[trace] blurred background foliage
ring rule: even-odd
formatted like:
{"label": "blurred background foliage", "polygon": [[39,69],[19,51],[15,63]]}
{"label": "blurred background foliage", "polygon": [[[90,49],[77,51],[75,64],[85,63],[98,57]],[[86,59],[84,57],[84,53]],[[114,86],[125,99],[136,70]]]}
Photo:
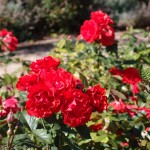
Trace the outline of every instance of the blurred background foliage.
{"label": "blurred background foliage", "polygon": [[88,19],[91,11],[101,9],[111,15],[111,17],[115,20],[116,24],[115,26],[119,29],[123,29],[127,26],[140,27],[146,27],[150,25],[150,0],[91,0],[51,0],[0,0],[0,29],[5,28],[12,30],[19,39],[21,41],[28,39],[36,38],[40,38],[44,35],[48,35],[55,32],[58,33],[78,33],[81,25],[85,19]]}

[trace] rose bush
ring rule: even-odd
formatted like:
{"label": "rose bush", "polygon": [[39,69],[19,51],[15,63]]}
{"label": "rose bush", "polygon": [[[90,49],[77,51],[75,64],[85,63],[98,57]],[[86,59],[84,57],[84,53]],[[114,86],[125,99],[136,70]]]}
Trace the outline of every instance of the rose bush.
{"label": "rose bush", "polygon": [[75,39],[67,38],[60,41],[56,46],[50,56],[45,57],[32,62],[22,73],[21,77],[18,78],[8,74],[0,78],[1,82],[0,103],[0,116],[0,133],[2,136],[2,148],[7,150],[14,149],[26,149],[31,148],[39,149],[66,150],[92,149],[96,150],[103,149],[111,149],[115,150],[120,149],[149,149],[150,141],[149,128],[150,108],[149,104],[150,82],[150,73],[149,60],[145,59],[149,54],[149,50],[146,46],[142,46],[138,43],[135,43],[135,37],[131,36],[133,31],[129,31],[125,34],[128,39],[126,43],[118,46],[114,36],[113,21],[107,14],[101,11],[91,12],[91,18],[82,24],[79,38]]}

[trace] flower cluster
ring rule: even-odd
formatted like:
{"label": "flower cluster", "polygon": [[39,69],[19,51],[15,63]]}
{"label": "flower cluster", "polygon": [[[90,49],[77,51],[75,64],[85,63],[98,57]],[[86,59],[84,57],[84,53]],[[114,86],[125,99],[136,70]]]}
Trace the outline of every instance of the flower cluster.
{"label": "flower cluster", "polygon": [[115,39],[114,29],[110,26],[113,24],[113,20],[105,13],[99,10],[99,11],[92,12],[91,15],[90,20],[86,20],[83,24],[80,29],[80,33],[83,39],[86,41],[91,43],[92,42],[98,41],[99,42],[103,45],[105,46],[109,46],[114,44],[114,37]]}
{"label": "flower cluster", "polygon": [[15,114],[16,112],[20,110],[20,108],[18,106],[18,100],[17,100],[13,97],[8,98],[5,100],[3,102],[1,96],[0,98],[0,118],[6,116],[11,112]]}
{"label": "flower cluster", "polygon": [[7,31],[9,30],[4,29],[0,31],[0,42],[1,50],[6,51],[15,51],[18,44],[18,40],[17,39],[13,34],[14,33]]}
{"label": "flower cluster", "polygon": [[[131,67],[129,68],[123,69],[125,70],[120,70],[115,67],[109,70],[112,75],[116,75],[121,77],[122,78],[122,82],[127,84],[130,85],[131,85],[133,96],[129,97],[130,100],[136,104],[138,100],[137,96],[135,94],[139,93],[139,89],[138,84],[140,82],[142,82],[142,78],[141,78],[139,73],[137,69]],[[137,105],[133,105],[127,104],[120,99],[109,103],[109,107],[112,107],[114,111],[112,112],[117,113],[127,113],[131,116],[135,116],[137,112],[138,114],[139,112],[144,115],[149,119],[150,117],[150,108],[144,107],[140,107]]]}
{"label": "flower cluster", "polygon": [[122,77],[122,82],[127,84],[131,85],[132,90],[133,94],[135,94],[139,92],[138,83],[142,81],[142,80],[139,73],[137,69],[130,67],[131,68],[127,68],[124,70],[120,70],[114,67],[115,68],[111,68],[110,70],[110,73],[113,75],[117,75]]}
{"label": "flower cluster", "polygon": [[16,86],[19,90],[28,92],[28,99],[25,107],[29,115],[34,116],[40,118],[44,118],[52,116],[54,113],[61,112],[64,120],[64,123],[74,127],[85,124],[90,118],[92,111],[96,111],[101,112],[107,108],[107,99],[105,95],[105,89],[100,87],[100,84],[90,88],[86,91],[83,90],[84,86],[80,80],[75,78],[72,74],[67,71],[59,66],[61,61],[50,56],[48,56],[41,59],[37,60],[31,63],[30,67],[30,71],[28,75],[21,76]]}

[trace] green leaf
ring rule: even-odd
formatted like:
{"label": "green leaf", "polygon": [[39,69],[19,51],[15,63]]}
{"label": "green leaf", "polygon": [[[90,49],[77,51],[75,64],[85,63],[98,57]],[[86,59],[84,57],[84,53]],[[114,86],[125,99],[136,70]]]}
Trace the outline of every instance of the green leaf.
{"label": "green leaf", "polygon": [[96,134],[91,134],[92,138],[92,140],[96,141],[94,142],[98,142],[107,143],[109,141],[108,136],[106,134],[102,135],[99,135],[99,136]]}
{"label": "green leaf", "polygon": [[23,112],[19,112],[20,117],[20,121],[23,122],[21,123],[28,127],[31,131],[34,130],[36,130],[38,123],[39,119],[32,116],[30,116],[25,112],[27,111],[21,111]]}
{"label": "green leaf", "polygon": [[36,137],[41,141],[47,144],[51,144],[52,143],[52,139],[50,134],[47,133],[47,130],[42,129],[38,129],[33,131],[32,131],[35,136]]}
{"label": "green leaf", "polygon": [[29,136],[28,136],[25,134],[17,134],[16,136],[15,134],[14,142],[13,143],[15,144],[15,148],[17,146],[24,146],[25,145],[29,147],[40,148],[39,146],[38,146],[30,140]]}
{"label": "green leaf", "polygon": [[122,93],[117,90],[113,89],[111,89],[111,93],[116,96],[122,99],[126,99],[126,96]]}
{"label": "green leaf", "polygon": [[85,46],[83,43],[80,43],[76,45],[75,50],[78,52],[80,52],[84,50]]}
{"label": "green leaf", "polygon": [[66,42],[66,41],[67,40],[63,39],[56,45],[60,48],[63,48],[65,46]]}
{"label": "green leaf", "polygon": [[86,77],[80,72],[79,73],[80,79],[81,79],[84,86],[88,87],[88,81]]}
{"label": "green leaf", "polygon": [[150,49],[145,49],[147,50],[140,51],[139,53],[141,56],[144,55],[150,54]]}

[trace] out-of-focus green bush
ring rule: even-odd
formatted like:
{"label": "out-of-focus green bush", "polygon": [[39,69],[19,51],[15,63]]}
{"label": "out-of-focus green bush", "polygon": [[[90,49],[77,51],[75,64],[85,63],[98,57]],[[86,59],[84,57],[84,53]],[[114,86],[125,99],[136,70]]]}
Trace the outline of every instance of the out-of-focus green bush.
{"label": "out-of-focus green bush", "polygon": [[19,38],[20,41],[32,38],[37,38],[42,36],[51,32],[64,33],[74,33],[79,31],[80,27],[84,20],[88,18],[91,11],[101,9],[111,15],[111,16],[115,21],[117,27],[121,27],[132,26],[138,27],[149,26],[150,22],[149,17],[150,17],[149,10],[150,4],[150,0],[106,0],[67,0],[61,1],[63,0],[4,0],[0,0],[0,28],[6,28],[14,31],[15,35]]}
{"label": "out-of-focus green bush", "polygon": [[91,2],[90,1],[78,0],[63,0],[65,1],[57,0],[16,0],[12,1],[8,0],[4,1],[0,0],[0,28],[5,28],[13,30],[21,41],[34,36],[40,36],[47,33],[52,32],[67,32],[72,31],[78,29],[81,24],[81,23],[88,15],[88,9],[89,5]]}

